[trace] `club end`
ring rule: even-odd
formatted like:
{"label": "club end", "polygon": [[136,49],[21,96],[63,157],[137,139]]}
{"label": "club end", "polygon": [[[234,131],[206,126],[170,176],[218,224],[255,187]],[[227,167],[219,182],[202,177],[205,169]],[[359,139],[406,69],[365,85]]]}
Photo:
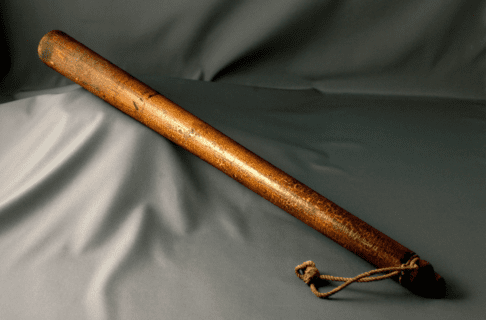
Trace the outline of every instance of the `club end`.
{"label": "club end", "polygon": [[437,273],[429,262],[420,259],[417,263],[419,268],[403,275],[400,279],[400,284],[415,294],[426,298],[439,299],[446,297],[446,284],[444,279]]}

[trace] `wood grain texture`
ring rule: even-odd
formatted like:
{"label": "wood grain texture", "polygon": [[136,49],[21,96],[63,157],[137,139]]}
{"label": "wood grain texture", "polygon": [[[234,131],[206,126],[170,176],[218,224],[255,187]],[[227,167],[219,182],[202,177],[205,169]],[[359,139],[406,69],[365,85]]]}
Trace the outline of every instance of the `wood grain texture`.
{"label": "wood grain texture", "polygon": [[[408,262],[415,253],[345,210],[255,154],[203,121],[169,100],[151,88],[63,32],[55,30],[45,35],[41,40],[38,49],[39,58],[50,67],[143,124],[207,162],[269,201],[339,244],[379,268],[398,266]],[[442,281],[439,275],[430,272],[431,266],[422,259],[419,264],[421,267],[417,272],[424,275],[428,284]],[[402,281],[403,285],[414,291],[417,274],[411,274]]]}

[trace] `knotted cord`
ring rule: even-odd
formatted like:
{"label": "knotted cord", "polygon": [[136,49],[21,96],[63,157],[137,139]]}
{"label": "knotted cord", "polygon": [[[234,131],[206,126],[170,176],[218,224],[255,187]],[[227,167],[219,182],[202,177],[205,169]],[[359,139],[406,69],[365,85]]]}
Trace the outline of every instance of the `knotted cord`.
{"label": "knotted cord", "polygon": [[[295,269],[297,276],[310,286],[312,292],[319,298],[326,298],[340,291],[354,282],[371,282],[386,279],[397,275],[401,273],[403,277],[404,271],[416,269],[418,268],[417,262],[420,258],[418,256],[414,256],[406,263],[396,267],[390,267],[377,269],[365,272],[353,278],[340,277],[336,277],[328,275],[321,275],[313,261],[307,261],[302,264],[297,266]],[[319,279],[331,281],[340,281],[344,283],[330,291],[325,293],[322,293],[318,291],[314,282]],[[374,277],[370,277],[371,275],[379,273],[385,273],[389,272],[384,275]],[[303,275],[298,271],[303,270]]]}

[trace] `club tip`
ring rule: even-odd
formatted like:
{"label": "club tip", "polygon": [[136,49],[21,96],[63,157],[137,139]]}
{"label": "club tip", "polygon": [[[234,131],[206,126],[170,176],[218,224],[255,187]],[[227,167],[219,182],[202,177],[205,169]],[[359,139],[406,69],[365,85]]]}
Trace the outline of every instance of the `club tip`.
{"label": "club tip", "polygon": [[430,263],[424,260],[419,260],[418,263],[419,268],[415,271],[409,273],[410,277],[403,277],[400,283],[409,290],[413,293],[426,298],[437,299],[446,297],[447,292],[445,280],[439,274],[434,271],[434,269]]}
{"label": "club tip", "polygon": [[53,42],[57,39],[68,36],[65,33],[59,30],[52,30],[43,36],[40,41],[38,47],[38,55],[41,60],[45,63],[47,64],[51,59],[51,57],[53,53]]}

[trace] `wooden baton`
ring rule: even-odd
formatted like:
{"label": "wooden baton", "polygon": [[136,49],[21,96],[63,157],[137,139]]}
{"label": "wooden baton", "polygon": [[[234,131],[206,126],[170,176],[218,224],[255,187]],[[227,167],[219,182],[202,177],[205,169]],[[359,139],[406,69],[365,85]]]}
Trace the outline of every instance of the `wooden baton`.
{"label": "wooden baton", "polygon": [[[42,37],[38,47],[38,53],[41,60],[50,67],[133,118],[212,165],[240,183],[352,252],[379,268],[394,267],[408,263],[412,258],[417,257],[415,253],[345,210],[255,154],[203,121],[169,100],[148,86],[61,31],[53,30]],[[438,298],[445,294],[445,283],[428,262],[420,259],[418,263],[418,268],[394,278],[411,291],[422,296]]]}

